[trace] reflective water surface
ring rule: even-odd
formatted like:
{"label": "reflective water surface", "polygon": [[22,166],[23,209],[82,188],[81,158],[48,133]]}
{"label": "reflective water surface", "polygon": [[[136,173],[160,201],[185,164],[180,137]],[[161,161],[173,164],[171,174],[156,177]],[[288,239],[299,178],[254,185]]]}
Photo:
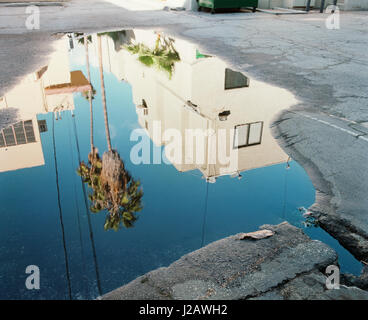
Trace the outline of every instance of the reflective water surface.
{"label": "reflective water surface", "polygon": [[[185,254],[218,239],[240,232],[255,231],[261,224],[276,224],[286,220],[303,229],[310,236],[331,245],[339,254],[342,270],[358,274],[361,266],[356,260],[308,216],[307,208],[314,202],[315,190],[303,168],[287,156],[272,137],[270,130],[272,120],[278,112],[295,104],[296,100],[290,92],[255,80],[230,68],[220,59],[201,53],[194,44],[147,30],[128,30],[91,35],[69,34],[57,42],[49,64],[27,76],[0,100],[0,109],[15,109],[21,121],[0,131],[0,262],[0,298],[21,299],[81,299],[94,298],[128,282],[153,269],[168,265]],[[41,290],[28,291],[24,285],[27,265],[38,265],[41,275]]]}

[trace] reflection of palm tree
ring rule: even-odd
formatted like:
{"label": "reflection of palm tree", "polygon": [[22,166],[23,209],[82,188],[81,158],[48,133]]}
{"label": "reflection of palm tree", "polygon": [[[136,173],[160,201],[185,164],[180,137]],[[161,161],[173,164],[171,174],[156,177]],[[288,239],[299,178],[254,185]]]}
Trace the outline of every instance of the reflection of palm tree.
{"label": "reflection of palm tree", "polygon": [[[86,42],[88,43],[92,43],[92,36],[86,36],[82,34],[83,33],[74,33],[74,37],[79,38],[78,41],[78,43],[82,44],[86,44]],[[83,35],[83,37],[81,36]]]}
{"label": "reflection of palm tree", "polygon": [[98,36],[106,36],[110,38],[114,42],[115,50],[115,51],[119,51],[120,47],[120,44],[123,39],[124,42],[124,38],[128,35],[126,34],[130,34],[131,32],[124,30],[120,31],[118,31],[99,33]]}
{"label": "reflection of palm tree", "polygon": [[92,203],[91,208],[91,212],[98,212],[105,209],[109,212],[104,226],[105,230],[112,229],[116,231],[123,225],[128,228],[133,226],[134,222],[137,220],[136,213],[142,209],[141,202],[143,191],[139,188],[140,182],[133,179],[125,168],[124,164],[117,151],[112,149],[111,140],[109,129],[103,71],[102,56],[102,49],[100,36],[98,36],[99,67],[100,73],[102,101],[104,112],[104,116],[106,136],[108,147],[108,151],[104,153],[102,161],[93,145],[93,136],[91,139],[91,152],[89,155],[89,164],[81,162],[77,173],[82,176],[84,182],[88,184],[93,190],[89,197]]}
{"label": "reflection of palm tree", "polygon": [[124,46],[124,44],[130,43],[133,38],[134,40],[135,36],[135,35],[133,30],[121,30],[123,31],[118,31],[102,33],[99,33],[100,36],[105,35],[111,39],[114,43],[114,48],[116,52],[119,52]]}
{"label": "reflection of palm tree", "polygon": [[91,81],[90,69],[89,58],[88,43],[88,39],[85,35],[84,37],[84,41],[83,42],[85,47],[86,57],[86,64],[88,81],[89,83],[91,88],[88,92],[88,99],[90,107],[90,139],[91,149],[91,153],[94,153],[95,151],[93,136],[93,104],[92,106],[93,95],[94,95],[92,86]]}
{"label": "reflection of palm tree", "polygon": [[133,44],[125,47],[130,53],[138,55],[138,60],[142,63],[148,67],[154,66],[160,70],[166,71],[171,79],[174,69],[175,63],[180,61],[180,57],[173,44],[174,40],[170,38],[164,37],[159,34],[158,33],[154,49],[151,49],[143,43]]}
{"label": "reflection of palm tree", "polygon": [[90,95],[92,99],[93,100],[96,94],[96,90],[92,87],[92,89],[81,93],[83,98],[86,98],[84,99],[89,100]]}
{"label": "reflection of palm tree", "polygon": [[101,88],[102,100],[104,112],[105,130],[109,153],[110,152],[112,151],[110,134],[109,129],[108,118],[106,104],[106,99],[104,81],[103,68],[102,53],[102,49],[101,36],[98,36],[98,45],[99,65],[100,76]]}
{"label": "reflection of palm tree", "polygon": [[93,164],[89,163],[89,165],[82,162],[78,169],[78,174],[82,176],[83,180],[92,190],[92,194],[88,195],[92,203],[91,207],[91,211],[95,213],[105,210],[109,211],[104,226],[105,230],[112,229],[116,231],[120,228],[121,224],[127,228],[133,227],[135,221],[137,220],[136,213],[142,209],[141,200],[143,193],[140,188],[140,182],[134,180],[124,168],[124,164],[116,151],[105,153],[102,160],[97,156],[94,160]]}

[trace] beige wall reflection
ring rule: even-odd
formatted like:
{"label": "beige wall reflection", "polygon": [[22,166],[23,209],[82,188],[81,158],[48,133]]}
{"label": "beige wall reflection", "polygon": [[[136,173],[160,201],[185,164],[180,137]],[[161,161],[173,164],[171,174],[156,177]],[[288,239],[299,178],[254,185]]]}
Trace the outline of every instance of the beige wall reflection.
{"label": "beige wall reflection", "polygon": [[0,99],[0,109],[16,109],[18,117],[20,121],[13,125],[0,131],[0,172],[8,171],[44,165],[44,159],[40,135],[40,131],[48,130],[45,121],[37,122],[37,115],[42,113],[55,112],[74,109],[73,92],[82,92],[87,91],[91,88],[89,83],[81,71],[76,71],[70,72],[68,50],[65,40],[61,40],[56,43],[55,53],[51,57],[49,64],[36,72],[29,74],[17,85]]}
{"label": "beige wall reflection", "polygon": [[[164,73],[153,68],[149,68],[138,61],[137,57],[126,51],[116,40],[106,37],[105,48],[105,54],[109,55],[108,63],[111,70],[119,79],[124,79],[132,85],[134,102],[136,106],[139,123],[147,132],[157,146],[165,143],[155,136],[153,130],[155,121],[160,121],[162,133],[169,128],[174,128],[180,131],[185,138],[185,129],[204,129],[213,128],[216,133],[221,129],[226,129],[230,136],[230,141],[224,146],[208,137],[206,143],[205,149],[206,158],[204,163],[198,164],[193,161],[185,164],[185,148],[190,142],[184,139],[183,148],[183,160],[172,164],[180,171],[199,169],[206,178],[213,181],[217,176],[237,174],[241,171],[267,166],[288,161],[288,157],[273,138],[269,128],[273,117],[280,111],[297,103],[295,97],[288,91],[252,79],[247,84],[248,79],[243,75],[228,68],[224,62],[217,58],[205,56],[199,53],[195,45],[182,40],[175,40],[174,47],[179,52],[181,60],[175,64],[175,70],[171,79]],[[135,30],[130,35],[130,40],[134,43],[141,43],[153,48],[158,35],[151,31],[141,30]],[[231,165],[225,166],[218,161],[213,161],[213,157],[219,157],[219,153],[230,153],[231,149],[237,149],[238,155],[236,166]]]}

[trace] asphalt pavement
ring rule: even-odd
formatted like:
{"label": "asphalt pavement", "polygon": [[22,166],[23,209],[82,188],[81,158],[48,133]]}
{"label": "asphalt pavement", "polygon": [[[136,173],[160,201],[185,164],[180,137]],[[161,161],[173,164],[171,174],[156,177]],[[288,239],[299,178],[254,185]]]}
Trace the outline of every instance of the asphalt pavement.
{"label": "asphalt pavement", "polygon": [[[63,31],[86,32],[132,28],[153,28],[197,43],[201,52],[219,56],[235,68],[254,78],[286,89],[293,93],[299,101],[297,105],[281,114],[275,119],[274,134],[287,153],[305,168],[317,190],[316,202],[312,209],[324,228],[336,238],[360,260],[368,260],[368,96],[368,12],[340,12],[338,29],[327,29],[326,22],[330,15],[313,12],[303,15],[277,15],[247,12],[210,15],[204,12],[181,12],[158,10],[133,10],[118,4],[100,0],[85,1],[77,0],[60,5],[40,7],[40,30],[28,30],[25,26],[27,15],[24,7],[8,7],[0,5],[0,95],[6,92],[26,74],[45,64],[53,48],[53,42]],[[0,114],[0,126],[15,120],[17,115]]]}

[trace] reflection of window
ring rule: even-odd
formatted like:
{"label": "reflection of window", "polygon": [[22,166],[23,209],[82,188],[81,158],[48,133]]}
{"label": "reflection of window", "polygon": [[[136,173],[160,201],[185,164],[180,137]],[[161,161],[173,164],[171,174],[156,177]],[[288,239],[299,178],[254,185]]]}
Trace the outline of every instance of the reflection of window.
{"label": "reflection of window", "polygon": [[28,120],[26,121],[22,121],[0,131],[0,148],[3,147],[12,146],[29,143],[36,142],[33,126],[32,120]]}
{"label": "reflection of window", "polygon": [[139,111],[143,116],[147,116],[148,114],[148,107],[146,102],[143,98],[142,100],[142,104],[138,105],[137,104],[137,109],[141,111]]}
{"label": "reflection of window", "polygon": [[239,72],[234,71],[230,69],[226,68],[225,73],[225,90],[238,88],[249,87],[249,80],[246,76]]}
{"label": "reflection of window", "polygon": [[42,132],[40,133],[46,132],[48,131],[47,126],[46,120],[38,120],[39,131]]}
{"label": "reflection of window", "polygon": [[241,125],[239,125],[235,127],[234,143],[234,148],[238,148],[243,147],[259,144],[261,143],[262,134],[263,128],[263,122],[254,122],[256,123],[252,123]]}

